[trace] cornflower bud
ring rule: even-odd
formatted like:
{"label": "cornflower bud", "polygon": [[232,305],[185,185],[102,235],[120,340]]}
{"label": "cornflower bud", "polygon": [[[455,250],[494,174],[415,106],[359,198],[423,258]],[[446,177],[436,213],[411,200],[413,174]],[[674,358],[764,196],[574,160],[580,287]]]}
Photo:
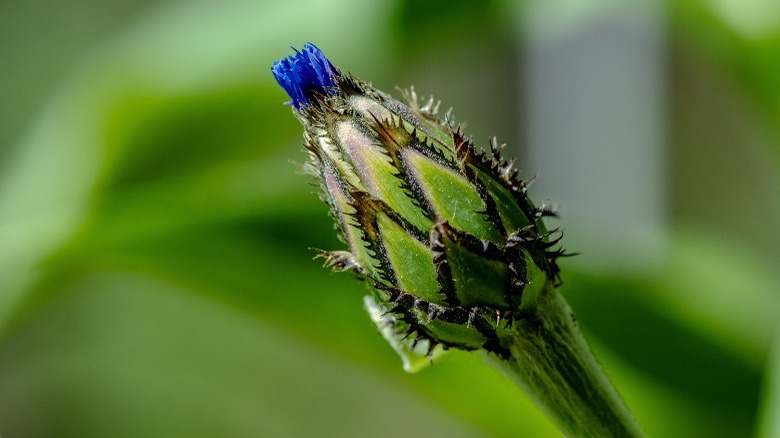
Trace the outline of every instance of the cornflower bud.
{"label": "cornflower bud", "polygon": [[508,354],[498,343],[496,331],[503,322],[522,317],[522,310],[530,306],[548,282],[556,281],[558,270],[555,261],[562,251],[549,249],[555,244],[540,218],[552,214],[548,209],[535,207],[526,196],[527,181],[520,180],[511,164],[501,158],[500,148],[493,139],[490,154],[478,153],[447,114],[441,121],[432,99],[421,106],[414,91],[405,92],[406,105],[352,76],[342,74],[310,43],[300,52],[273,65],[274,75],[291,97],[297,116],[305,128],[305,146],[311,158],[306,170],[322,183],[324,200],[329,204],[339,232],[350,250],[323,253],[329,265],[341,270],[353,270],[371,283],[376,299],[401,321],[402,334],[429,341],[430,349],[437,344],[464,349],[484,348],[503,356]]}
{"label": "cornflower bud", "polygon": [[[328,205],[346,250],[322,252],[328,266],[340,271],[352,271],[370,284],[371,294],[364,300],[373,320],[402,357],[409,371],[417,366],[420,357],[431,356],[436,347],[484,351],[498,359],[512,376],[526,375],[517,382],[530,392],[564,430],[579,436],[588,430],[621,432],[625,436],[637,436],[639,430],[590,353],[575,324],[570,310],[556,289],[560,279],[556,260],[565,253],[557,246],[561,234],[544,226],[543,218],[554,214],[546,205],[536,206],[527,197],[529,181],[520,179],[511,162],[502,158],[500,145],[492,138],[488,152],[479,152],[448,113],[439,118],[438,105],[432,98],[421,103],[413,89],[402,93],[405,103],[334,67],[316,46],[307,43],[300,52],[274,63],[271,72],[290,96],[294,114],[304,126],[304,144],[310,158],[305,168],[321,185],[321,197]],[[594,427],[593,421],[571,412],[589,404],[609,426]]]}

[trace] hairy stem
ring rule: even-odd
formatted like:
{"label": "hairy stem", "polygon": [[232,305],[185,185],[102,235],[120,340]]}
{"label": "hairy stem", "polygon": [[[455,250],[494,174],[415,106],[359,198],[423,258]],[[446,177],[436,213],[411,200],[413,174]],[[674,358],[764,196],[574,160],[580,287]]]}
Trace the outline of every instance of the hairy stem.
{"label": "hairy stem", "polygon": [[491,354],[491,359],[525,390],[567,437],[642,437],[643,433],[590,350],[577,325],[573,312],[559,292],[551,286],[538,298],[531,318],[516,321],[513,325],[499,332],[500,345],[509,352],[509,356],[502,360]]}

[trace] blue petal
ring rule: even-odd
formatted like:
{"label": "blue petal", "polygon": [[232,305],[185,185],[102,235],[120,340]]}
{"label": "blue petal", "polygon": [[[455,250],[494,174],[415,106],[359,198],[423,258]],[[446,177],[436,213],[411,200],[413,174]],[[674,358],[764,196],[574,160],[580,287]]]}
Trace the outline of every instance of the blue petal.
{"label": "blue petal", "polygon": [[306,43],[301,51],[293,48],[296,53],[274,63],[271,69],[278,83],[288,94],[292,99],[291,103],[298,109],[309,104],[314,92],[322,93],[329,92],[335,95],[334,85],[335,87],[334,77],[339,75],[338,71],[325,56],[320,49],[310,43]]}

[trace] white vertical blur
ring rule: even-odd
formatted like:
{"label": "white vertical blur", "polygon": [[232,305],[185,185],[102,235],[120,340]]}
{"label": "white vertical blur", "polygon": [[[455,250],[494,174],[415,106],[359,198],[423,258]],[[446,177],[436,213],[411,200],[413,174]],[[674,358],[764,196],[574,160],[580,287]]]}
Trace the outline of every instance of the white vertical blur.
{"label": "white vertical blur", "polygon": [[528,148],[524,169],[539,175],[533,189],[534,199],[547,198],[558,204],[563,220],[556,224],[565,228],[566,249],[584,253],[576,261],[608,269],[628,269],[648,267],[663,254],[666,216],[665,207],[665,54],[662,2],[644,1],[623,4],[606,1],[589,2],[570,0],[551,2],[533,0],[523,11],[525,74],[523,111],[527,117],[523,122]]}

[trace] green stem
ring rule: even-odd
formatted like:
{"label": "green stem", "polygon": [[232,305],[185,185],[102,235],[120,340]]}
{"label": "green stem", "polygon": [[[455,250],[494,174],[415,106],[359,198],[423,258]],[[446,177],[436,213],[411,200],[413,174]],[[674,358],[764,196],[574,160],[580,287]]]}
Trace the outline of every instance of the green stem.
{"label": "green stem", "polygon": [[573,312],[559,292],[550,286],[536,301],[533,317],[519,321],[499,334],[501,345],[511,353],[504,361],[491,354],[492,360],[510,376],[539,406],[567,437],[642,437],[643,433],[626,406],[596,360],[578,327]]}

